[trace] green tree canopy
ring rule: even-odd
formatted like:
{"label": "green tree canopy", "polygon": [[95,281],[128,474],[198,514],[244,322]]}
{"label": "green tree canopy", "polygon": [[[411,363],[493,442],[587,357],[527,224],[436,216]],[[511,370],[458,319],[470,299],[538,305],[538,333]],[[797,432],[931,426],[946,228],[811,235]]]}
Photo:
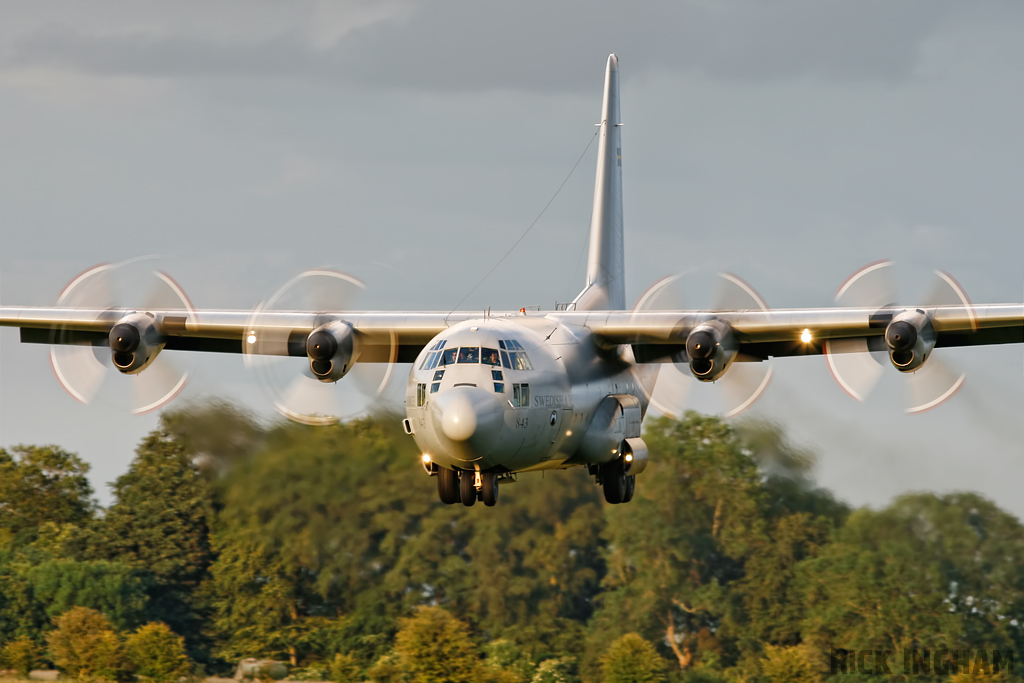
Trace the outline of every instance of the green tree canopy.
{"label": "green tree canopy", "polygon": [[665,680],[666,663],[657,652],[653,645],[637,634],[629,633],[612,642],[601,659],[602,674],[604,683],[657,683]]}
{"label": "green tree canopy", "polygon": [[0,547],[17,548],[26,546],[36,540],[43,524],[48,522],[58,525],[72,524],[81,527],[88,527],[96,508],[92,490],[87,478],[89,466],[77,456],[56,446],[32,446],[18,445],[8,450],[0,449]]}

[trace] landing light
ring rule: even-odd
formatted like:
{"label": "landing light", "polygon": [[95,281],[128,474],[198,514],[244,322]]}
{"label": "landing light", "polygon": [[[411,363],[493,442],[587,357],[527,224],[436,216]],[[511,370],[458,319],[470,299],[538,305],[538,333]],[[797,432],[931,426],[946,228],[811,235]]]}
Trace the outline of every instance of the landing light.
{"label": "landing light", "polygon": [[254,333],[250,333],[247,338],[247,342],[250,344],[254,344],[256,341],[256,337]]}
{"label": "landing light", "polygon": [[631,453],[625,455],[625,461],[628,462],[632,462],[633,458],[633,456]]}
{"label": "landing light", "polygon": [[800,338],[803,343],[810,343],[812,339],[812,335],[809,329],[804,329],[801,334]]}
{"label": "landing light", "polygon": [[431,461],[431,456],[428,454],[423,454],[422,457],[422,462],[425,464],[429,464]]}

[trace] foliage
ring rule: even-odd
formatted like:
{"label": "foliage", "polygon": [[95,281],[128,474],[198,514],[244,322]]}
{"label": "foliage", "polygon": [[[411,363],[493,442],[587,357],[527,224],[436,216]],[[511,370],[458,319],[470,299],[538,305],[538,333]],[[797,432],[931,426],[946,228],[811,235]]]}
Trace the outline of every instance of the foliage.
{"label": "foliage", "polygon": [[25,635],[6,643],[0,652],[0,668],[5,668],[13,670],[22,678],[27,678],[29,673],[40,663],[39,650],[37,643]]}
{"label": "foliage", "polygon": [[159,428],[144,438],[128,471],[113,484],[115,503],[105,512],[96,509],[81,460],[55,447],[22,447],[0,452],[0,641],[30,657],[30,643],[48,643],[50,656],[71,676],[122,678],[128,661],[146,678],[170,680],[187,669],[188,655],[217,667],[211,653],[227,658],[289,659],[297,677],[402,683],[435,680],[511,683],[671,679],[688,683],[816,683],[829,649],[965,648],[1010,650],[1020,662],[1024,644],[1024,528],[1017,519],[976,494],[909,494],[880,510],[850,510],[812,482],[814,454],[789,443],[777,425],[754,420],[732,424],[690,412],[683,420],[648,420],[645,437],[653,456],[630,504],[608,507],[583,467],[551,475],[524,474],[494,509],[441,505],[397,416],[380,415],[318,430],[288,423],[265,428],[236,407],[214,401],[164,415]]}
{"label": "foliage", "polygon": [[359,662],[353,655],[346,653],[337,653],[331,661],[329,666],[330,680],[336,683],[359,683],[362,679],[360,676],[362,668]]}
{"label": "foliage", "polygon": [[656,683],[665,680],[666,663],[657,652],[653,645],[634,632],[623,636],[611,643],[601,660],[603,679],[606,683]]}
{"label": "foliage", "polygon": [[539,664],[533,677],[530,683],[578,683],[579,679],[576,673],[576,660],[571,657],[548,658]]}
{"label": "foliage", "polygon": [[129,629],[141,623],[146,616],[148,598],[143,574],[120,563],[103,561],[84,562],[68,561],[50,561],[26,569],[25,573],[31,585],[34,598],[42,605],[47,616],[53,618],[76,606],[87,607],[102,613],[119,630]]}
{"label": "foliage", "polygon": [[976,494],[962,493],[942,495],[924,493],[902,496],[884,511],[858,510],[836,534],[835,540],[799,567],[803,599],[808,611],[802,627],[803,638],[812,642],[837,642],[850,649],[973,648],[1021,650],[1021,634],[1015,624],[1024,622],[1024,528],[1017,519]]}
{"label": "foliage", "polygon": [[764,657],[761,667],[763,675],[772,683],[816,683],[821,677],[817,672],[805,648],[801,646],[791,646],[787,647],[768,644],[765,648]]}
{"label": "foliage", "polygon": [[95,509],[91,487],[86,476],[90,467],[77,456],[55,446],[32,446],[18,445],[8,450],[0,449],[0,538],[4,539],[8,548],[20,548],[28,545],[37,539],[43,524],[49,522],[57,525],[70,524],[86,527]]}
{"label": "foliage", "polygon": [[50,658],[62,672],[73,678],[83,679],[92,678],[114,680],[123,676],[123,644],[106,617],[98,611],[83,607],[75,607],[54,619],[54,629],[46,635]]}
{"label": "foliage", "polygon": [[135,673],[157,683],[170,683],[188,675],[193,668],[186,652],[184,639],[173,632],[165,623],[148,623],[127,636],[125,640],[125,650],[126,658]]}
{"label": "foliage", "polygon": [[400,619],[400,627],[395,639],[395,650],[398,672],[411,683],[470,683],[478,679],[479,655],[467,626],[440,607],[422,607],[412,617]]}
{"label": "foliage", "polygon": [[[115,481],[112,488],[116,500],[97,527],[100,538],[96,543],[94,555],[131,567],[152,577],[147,586],[151,616],[167,623],[177,632],[199,635],[206,616],[201,595],[196,591],[207,576],[213,556],[210,540],[213,513],[212,494],[209,483],[201,476],[191,454],[163,428],[148,434],[139,446],[127,472]],[[193,636],[191,646],[200,650],[205,644]]]}

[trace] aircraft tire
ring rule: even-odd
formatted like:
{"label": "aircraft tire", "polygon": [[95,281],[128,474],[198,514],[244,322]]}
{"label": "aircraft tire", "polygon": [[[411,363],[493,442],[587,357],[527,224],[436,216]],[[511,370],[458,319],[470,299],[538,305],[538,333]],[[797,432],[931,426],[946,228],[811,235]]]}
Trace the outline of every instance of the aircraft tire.
{"label": "aircraft tire", "polygon": [[622,500],[623,503],[627,503],[632,500],[635,492],[636,484],[635,475],[628,475],[626,478],[626,483],[625,494]]}
{"label": "aircraft tire", "polygon": [[446,504],[454,504],[460,502],[460,490],[458,473],[451,469],[440,467],[437,473],[438,493],[442,502]]}
{"label": "aircraft tire", "polygon": [[473,506],[477,499],[477,492],[474,485],[475,473],[472,471],[462,471],[460,478],[460,495],[462,504],[467,507]]}
{"label": "aircraft tire", "polygon": [[484,472],[482,476],[481,499],[487,507],[491,507],[497,504],[498,497],[498,478],[496,473],[490,472]]}
{"label": "aircraft tire", "polygon": [[627,478],[617,460],[604,466],[604,470],[602,478],[603,482],[603,490],[606,501],[610,504],[618,504],[624,502],[627,489]]}

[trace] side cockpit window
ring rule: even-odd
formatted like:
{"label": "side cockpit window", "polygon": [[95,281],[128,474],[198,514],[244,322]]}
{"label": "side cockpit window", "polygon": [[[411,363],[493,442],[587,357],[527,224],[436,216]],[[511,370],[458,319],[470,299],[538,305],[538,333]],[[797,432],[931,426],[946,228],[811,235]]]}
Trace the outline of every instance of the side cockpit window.
{"label": "side cockpit window", "polygon": [[430,347],[419,367],[420,370],[432,369],[437,366],[440,360],[441,360],[442,352],[446,344],[446,340],[440,340]]}
{"label": "side cockpit window", "polygon": [[458,348],[451,348],[441,352],[440,361],[441,365],[450,365],[455,364],[458,354]]}
{"label": "side cockpit window", "polygon": [[499,340],[499,346],[501,349],[501,358],[503,367],[515,370],[532,370],[534,369],[523,347],[517,340],[510,339],[508,340]]}

